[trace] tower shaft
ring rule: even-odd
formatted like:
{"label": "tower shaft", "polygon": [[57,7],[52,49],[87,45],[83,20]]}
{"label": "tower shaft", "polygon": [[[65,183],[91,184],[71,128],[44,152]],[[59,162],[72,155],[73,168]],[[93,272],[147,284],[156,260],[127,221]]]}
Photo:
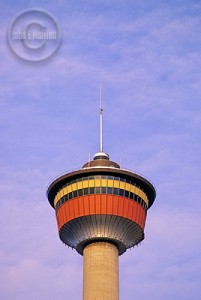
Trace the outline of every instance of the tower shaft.
{"label": "tower shaft", "polygon": [[118,251],[117,247],[110,243],[106,242],[95,242],[90,244],[85,247],[83,252],[84,258],[84,265],[83,288],[83,300],[119,300],[119,283]]}

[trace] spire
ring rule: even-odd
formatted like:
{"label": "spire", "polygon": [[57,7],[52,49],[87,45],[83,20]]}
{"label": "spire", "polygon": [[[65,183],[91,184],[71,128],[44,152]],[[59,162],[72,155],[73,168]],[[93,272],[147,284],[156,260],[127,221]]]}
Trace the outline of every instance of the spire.
{"label": "spire", "polygon": [[102,105],[102,94],[101,83],[100,86],[100,109],[99,113],[100,123],[100,143],[99,152],[95,153],[95,154],[92,161],[90,161],[84,164],[82,168],[101,167],[105,167],[120,168],[120,166],[116,163],[110,160],[109,156],[110,155],[104,152],[103,151],[103,127],[102,120],[103,122],[102,115],[103,110]]}
{"label": "spire", "polygon": [[102,104],[102,88],[100,83],[100,145],[99,152],[103,152],[103,124],[102,111],[103,113]]}

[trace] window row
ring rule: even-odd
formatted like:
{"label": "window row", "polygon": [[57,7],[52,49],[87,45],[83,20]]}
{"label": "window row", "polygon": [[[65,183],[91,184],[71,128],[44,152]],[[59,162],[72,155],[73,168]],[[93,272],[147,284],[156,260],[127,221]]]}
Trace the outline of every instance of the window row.
{"label": "window row", "polygon": [[76,180],[72,180],[68,182],[63,186],[61,187],[63,188],[72,184],[75,183],[81,182],[81,181],[102,179],[115,180],[128,183],[134,186],[136,186],[140,188],[141,187],[134,182],[125,178],[121,177],[112,176],[108,175],[95,175],[93,176],[87,176],[75,179]]}
{"label": "window row", "polygon": [[142,198],[135,194],[129,191],[121,189],[109,187],[89,187],[87,188],[79,189],[75,191],[73,191],[67,194],[60,198],[58,202],[56,204],[55,209],[56,209],[65,202],[69,200],[80,196],[94,194],[111,194],[120,196],[132,199],[133,200],[140,204],[145,210],[147,209],[147,205],[145,201]]}
{"label": "window row", "polygon": [[[57,202],[64,196],[73,192],[77,192],[79,190],[94,189],[95,193],[107,193],[107,192],[103,192],[107,189],[112,191],[114,192],[108,192],[114,194],[119,193],[118,191],[121,190],[121,189],[137,195],[145,201],[148,206],[148,200],[147,196],[142,189],[136,186],[130,184],[126,182],[122,182],[119,177],[112,177],[115,178],[119,178],[119,180],[113,179],[112,181],[111,176],[93,176],[94,179],[91,179],[92,175],[88,177],[84,177],[83,176],[82,181],[78,181],[74,183],[69,184],[68,186],[64,186],[59,190],[55,196],[54,201],[54,206],[56,206]],[[102,188],[101,192],[100,190],[101,186]],[[103,178],[107,177],[107,179]]]}

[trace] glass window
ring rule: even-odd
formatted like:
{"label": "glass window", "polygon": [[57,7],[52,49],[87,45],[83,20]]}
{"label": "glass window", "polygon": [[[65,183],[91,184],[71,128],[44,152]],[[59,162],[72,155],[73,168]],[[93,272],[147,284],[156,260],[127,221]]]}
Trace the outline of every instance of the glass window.
{"label": "glass window", "polygon": [[113,194],[113,188],[112,187],[108,187],[108,189],[107,193],[109,194]]}
{"label": "glass window", "polygon": [[82,189],[80,189],[76,192],[78,192],[78,196],[82,196],[83,194],[83,193]]}
{"label": "glass window", "polygon": [[76,183],[80,182],[80,180],[82,179],[78,178],[74,181],[76,181]]}
{"label": "glass window", "polygon": [[95,179],[94,178],[94,176],[89,176],[89,180]]}
{"label": "glass window", "polygon": [[69,195],[69,199],[72,199],[72,192],[70,192]]}
{"label": "glass window", "polygon": [[133,199],[134,195],[131,191],[130,194],[130,199]]}
{"label": "glass window", "polygon": [[117,195],[119,194],[119,189],[118,188],[114,188],[114,194]]}
{"label": "glass window", "polygon": [[95,187],[95,194],[100,194],[100,187]]}
{"label": "glass window", "polygon": [[114,180],[114,177],[112,176],[108,176],[108,179]]}
{"label": "glass window", "polygon": [[120,178],[118,177],[114,177],[114,180],[118,180],[119,182]]}
{"label": "glass window", "polygon": [[84,195],[87,195],[88,193],[88,188],[84,188]]}
{"label": "glass window", "polygon": [[73,190],[73,197],[77,197],[78,195],[78,193],[76,189],[74,192]]}
{"label": "glass window", "polygon": [[127,180],[124,178],[120,178],[120,181],[125,182]]}
{"label": "glass window", "polygon": [[119,194],[120,196],[124,196],[124,190],[123,189],[119,189]]}
{"label": "glass window", "polygon": [[107,190],[107,188],[106,187],[102,187],[102,194],[106,194]]}
{"label": "glass window", "polygon": [[129,195],[129,191],[126,190],[125,193],[125,197],[127,197],[128,199]]}
{"label": "glass window", "polygon": [[103,179],[107,179],[107,176],[106,175],[102,175],[101,178]]}
{"label": "glass window", "polygon": [[94,194],[94,187],[90,187],[90,194]]}

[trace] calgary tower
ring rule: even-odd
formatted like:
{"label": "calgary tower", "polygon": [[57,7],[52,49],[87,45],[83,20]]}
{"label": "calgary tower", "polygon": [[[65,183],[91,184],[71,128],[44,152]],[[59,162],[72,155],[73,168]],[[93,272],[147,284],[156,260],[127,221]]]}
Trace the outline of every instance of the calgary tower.
{"label": "calgary tower", "polygon": [[102,105],[100,105],[100,147],[99,152],[94,155],[93,160],[85,163],[81,169],[67,173],[53,181],[49,186],[47,192],[47,196],[51,206],[55,209],[59,235],[62,242],[77,251],[84,259],[83,282],[83,300],[119,300],[119,276],[118,257],[123,254],[126,250],[133,247],[141,242],[144,238],[144,230],[147,212],[154,202],[156,194],[155,189],[151,183],[143,177],[137,174],[122,168],[116,163],[110,160],[109,155],[103,151],[102,140]]}

